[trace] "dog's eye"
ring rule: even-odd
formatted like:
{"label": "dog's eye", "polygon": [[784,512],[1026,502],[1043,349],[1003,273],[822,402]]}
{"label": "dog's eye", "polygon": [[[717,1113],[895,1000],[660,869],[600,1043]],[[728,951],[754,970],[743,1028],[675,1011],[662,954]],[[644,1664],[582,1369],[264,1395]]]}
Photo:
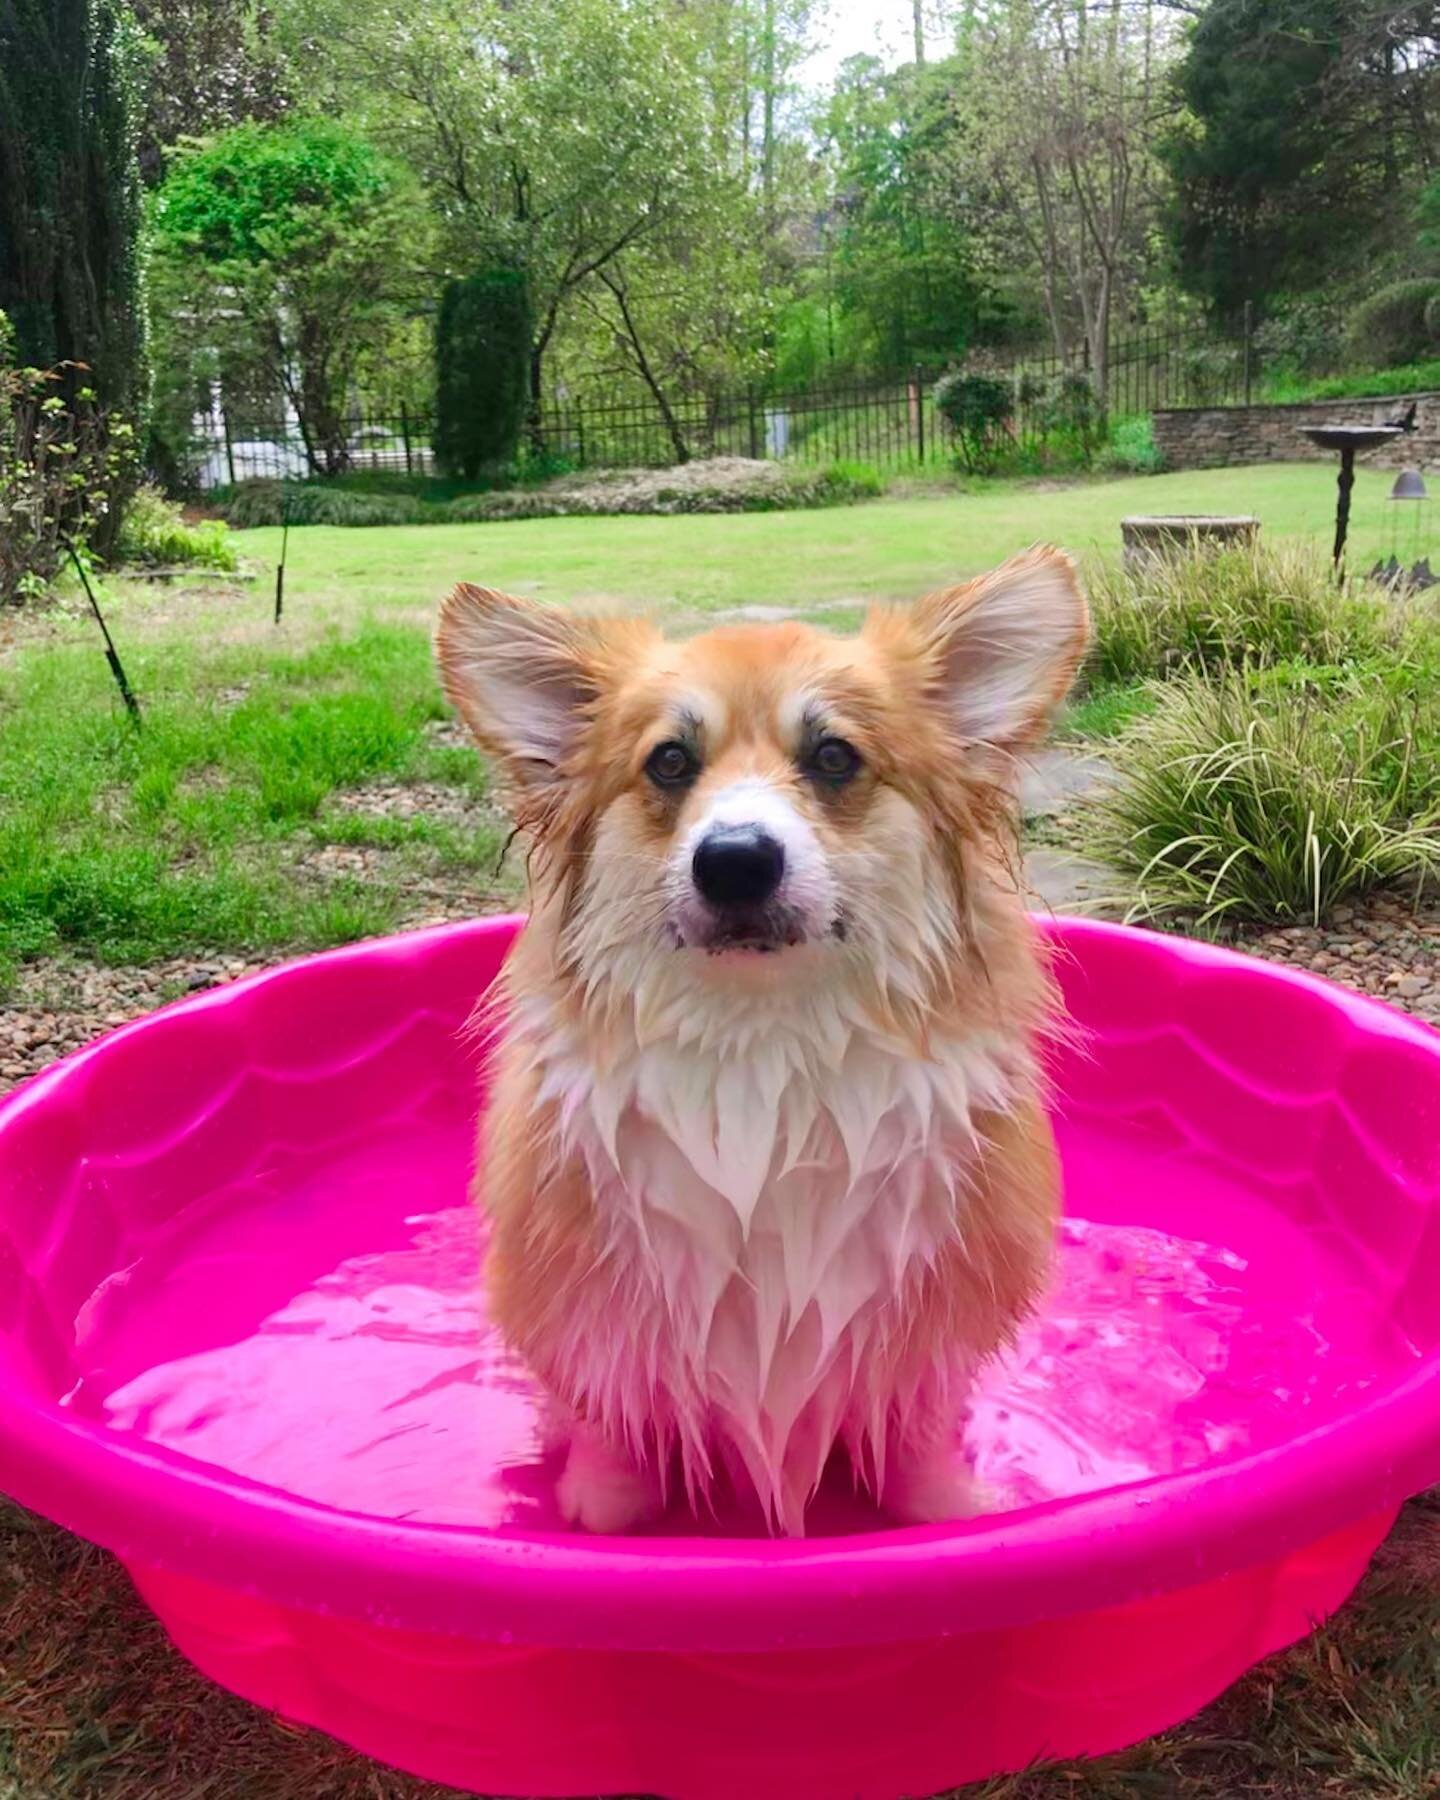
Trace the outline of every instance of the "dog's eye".
{"label": "dog's eye", "polygon": [[647,775],[657,785],[663,788],[673,788],[688,785],[698,772],[698,763],[690,749],[679,741],[671,740],[660,744],[650,753],[645,766]]}
{"label": "dog's eye", "polygon": [[861,759],[857,751],[848,743],[838,737],[827,737],[821,739],[810,752],[805,763],[806,772],[828,783],[842,784],[852,779],[861,768]]}

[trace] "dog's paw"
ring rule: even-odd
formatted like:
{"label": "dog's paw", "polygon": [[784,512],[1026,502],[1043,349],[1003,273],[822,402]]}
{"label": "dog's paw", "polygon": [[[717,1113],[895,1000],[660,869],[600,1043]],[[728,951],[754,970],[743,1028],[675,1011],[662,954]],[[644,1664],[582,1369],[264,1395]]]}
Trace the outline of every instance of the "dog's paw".
{"label": "dog's paw", "polygon": [[662,1507],[658,1485],[593,1431],[580,1426],[572,1436],[566,1464],[556,1487],[557,1504],[565,1521],[590,1533],[621,1534],[657,1516]]}
{"label": "dog's paw", "polygon": [[964,1520],[1004,1508],[1004,1499],[978,1478],[958,1447],[945,1445],[900,1458],[887,1477],[883,1498],[884,1509],[899,1521],[909,1524],[928,1524]]}

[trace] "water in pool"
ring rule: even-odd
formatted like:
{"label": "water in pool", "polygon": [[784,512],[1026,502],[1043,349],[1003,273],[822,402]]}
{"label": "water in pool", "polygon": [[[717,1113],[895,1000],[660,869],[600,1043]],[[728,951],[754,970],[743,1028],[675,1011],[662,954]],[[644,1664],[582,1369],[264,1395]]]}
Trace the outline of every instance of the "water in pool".
{"label": "water in pool", "polygon": [[[464,1204],[469,1136],[413,1117],[321,1158],[288,1157],[189,1212],[131,1268],[99,1289],[77,1321],[81,1379],[69,1402],[114,1429],[320,1503],[385,1517],[487,1528],[552,1529],[554,1460],[543,1444],[536,1393],[524,1370],[487,1330],[480,1312],[478,1219]],[[1013,1352],[987,1373],[967,1433],[979,1471],[1008,1507],[1031,1506],[1244,1452],[1306,1430],[1407,1354],[1319,1234],[1289,1223],[1219,1170],[1188,1165],[1176,1183],[1164,1148],[1085,1120],[1060,1127],[1069,1205],[1054,1291]],[[878,1523],[837,1478],[813,1509],[813,1530],[845,1530]],[[669,1530],[724,1529],[679,1516]]]}

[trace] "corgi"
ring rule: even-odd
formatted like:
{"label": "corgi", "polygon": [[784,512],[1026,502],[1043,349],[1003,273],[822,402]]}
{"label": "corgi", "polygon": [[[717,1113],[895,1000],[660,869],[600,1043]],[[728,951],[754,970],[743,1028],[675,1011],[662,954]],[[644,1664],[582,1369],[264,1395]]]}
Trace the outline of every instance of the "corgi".
{"label": "corgi", "polygon": [[481,1129],[476,1198],[490,1221],[485,1274],[491,1318],[566,1414],[568,1450],[556,1497],[566,1521],[597,1533],[624,1532],[660,1513],[677,1478],[693,1506],[707,1503],[720,1480],[757,1501],[772,1532],[797,1535],[832,1454],[847,1456],[857,1482],[898,1522],[965,1517],[984,1506],[958,1437],[975,1371],[1008,1341],[1046,1282],[1058,1213],[1058,1176],[1036,1045],[1056,1002],[1016,876],[1016,754],[1035,742],[1070,684],[1088,643],[1088,610],[1070,560],[1039,547],[985,576],[902,607],[875,607],[854,639],[795,622],[727,627],[675,642],[642,621],[589,619],[462,583],[444,602],[436,640],[445,693],[510,784],[516,825],[530,836],[531,915],[499,981],[499,1037]]}

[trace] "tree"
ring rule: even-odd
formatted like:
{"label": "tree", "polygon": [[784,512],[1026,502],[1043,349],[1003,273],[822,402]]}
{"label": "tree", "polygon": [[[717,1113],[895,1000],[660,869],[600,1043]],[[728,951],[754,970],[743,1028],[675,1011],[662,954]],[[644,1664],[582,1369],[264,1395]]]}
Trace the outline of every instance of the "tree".
{"label": "tree", "polygon": [[345,415],[348,387],[363,352],[394,323],[414,269],[417,206],[405,173],[346,123],[305,119],[274,126],[242,124],[178,154],[157,196],[154,212],[157,277],[174,300],[172,318],[180,319],[191,356],[210,350],[252,369],[293,407],[313,473],[342,473],[350,460]]}
{"label": "tree", "polygon": [[435,331],[436,382],[435,450],[443,470],[473,481],[484,468],[506,462],[515,452],[524,415],[531,325],[529,299],[523,272],[512,269],[486,270],[448,284],[442,295]]}
{"label": "tree", "polygon": [[156,64],[146,88],[138,151],[142,176],[153,186],[164,174],[164,152],[185,137],[204,135],[246,120],[274,121],[283,115],[291,103],[291,77],[275,40],[271,11],[261,0],[131,0],[135,18],[155,48]]}
{"label": "tree", "polygon": [[1162,49],[1148,5],[1137,17],[1115,0],[997,0],[992,6],[965,8],[956,57],[947,65],[955,126],[943,150],[955,188],[975,221],[1014,267],[1017,248],[1035,270],[1056,354],[1069,364],[1083,347],[1098,395],[1106,395],[1111,322],[1119,303],[1137,290],[1147,269],[1149,228],[1158,185],[1154,150],[1158,59]]}
{"label": "tree", "polygon": [[1429,6],[1402,8],[1354,0],[1215,0],[1194,25],[1174,86],[1184,114],[1162,149],[1176,192],[1166,220],[1182,280],[1224,317],[1236,317],[1247,300],[1260,312],[1281,296],[1310,292],[1337,278],[1345,281],[1393,244],[1414,248],[1408,215],[1420,182],[1433,169],[1437,10]]}
{"label": "tree", "polygon": [[766,289],[765,258],[757,209],[726,183],[712,197],[712,204],[671,220],[664,230],[608,263],[580,295],[581,316],[566,345],[567,363],[581,380],[598,375],[641,387],[655,403],[677,462],[684,462],[711,443],[721,408],[739,387],[762,380],[770,364],[766,344],[772,309]]}
{"label": "tree", "polygon": [[657,239],[715,175],[715,124],[702,75],[698,27],[684,11],[627,0],[436,0],[418,31],[409,0],[295,0],[295,19],[312,42],[323,38],[338,58],[347,98],[365,112],[377,134],[415,167],[443,224],[443,253],[451,268],[514,265],[526,273],[534,313],[529,376],[531,430],[538,435],[546,388],[546,365],[563,325],[618,264],[632,280],[639,249]]}
{"label": "tree", "polygon": [[58,394],[69,403],[82,387],[93,388],[103,411],[137,422],[146,403],[145,331],[139,242],[140,204],[136,140],[144,46],[131,14],[118,0],[0,0],[0,310],[9,316],[20,363],[61,371]]}
{"label": "tree", "polygon": [[[850,358],[892,369],[916,359],[940,363],[960,354],[977,334],[984,302],[975,264],[975,245],[950,191],[943,149],[950,129],[946,75],[915,64],[887,75],[876,58],[865,56],[847,62],[823,119],[824,143],[832,172],[834,198],[825,225],[825,303],[843,316],[837,337]],[[833,320],[827,322],[827,337],[836,338]]]}

